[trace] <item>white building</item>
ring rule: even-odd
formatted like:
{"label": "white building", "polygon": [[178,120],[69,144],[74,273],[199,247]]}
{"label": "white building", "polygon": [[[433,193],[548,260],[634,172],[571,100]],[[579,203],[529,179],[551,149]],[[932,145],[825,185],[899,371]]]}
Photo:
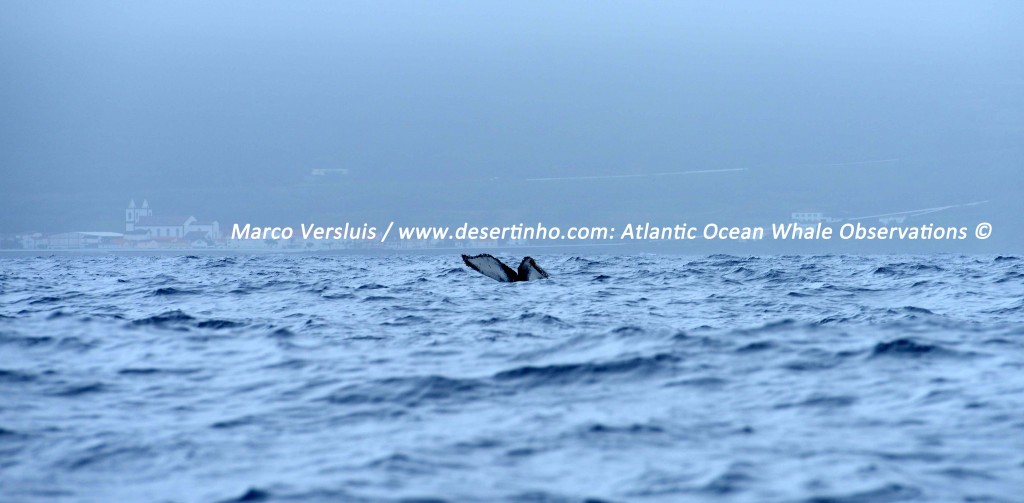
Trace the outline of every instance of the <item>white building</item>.
{"label": "white building", "polygon": [[902,214],[903,215],[882,216],[877,220],[884,225],[891,225],[900,224],[904,223],[908,215]]}
{"label": "white building", "polygon": [[120,242],[124,235],[120,233],[110,232],[89,232],[78,231],[56,234],[48,236],[45,242],[45,247],[51,249],[74,249],[97,248],[115,248],[120,246]]}
{"label": "white building", "polygon": [[144,200],[141,208],[136,208],[134,199],[132,199],[129,204],[128,208],[126,210],[126,224],[125,231],[130,233],[135,230],[135,224],[137,224],[142,217],[152,217],[152,210],[148,204],[148,200]]}
{"label": "white building", "polygon": [[192,242],[199,240],[213,241],[221,237],[218,221],[200,222],[194,216],[184,217],[176,217],[154,216],[147,199],[143,201],[141,208],[137,208],[133,198],[126,209],[125,229],[127,234],[136,239],[147,237],[151,239],[183,239],[187,237]]}
{"label": "white building", "polygon": [[821,223],[833,223],[842,221],[841,218],[830,217],[821,212],[809,211],[803,212],[793,212],[791,215],[791,219],[796,222],[812,224]]}

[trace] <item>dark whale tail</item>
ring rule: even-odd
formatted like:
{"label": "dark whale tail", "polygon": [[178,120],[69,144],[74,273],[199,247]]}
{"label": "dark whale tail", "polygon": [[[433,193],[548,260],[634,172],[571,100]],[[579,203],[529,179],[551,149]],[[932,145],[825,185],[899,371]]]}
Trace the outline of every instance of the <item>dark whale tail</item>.
{"label": "dark whale tail", "polygon": [[519,265],[518,270],[514,270],[490,254],[482,254],[471,256],[463,254],[462,258],[465,264],[472,269],[500,282],[516,282],[548,278],[549,274],[540,267],[532,257],[524,257]]}
{"label": "dark whale tail", "polygon": [[527,256],[522,259],[517,272],[520,281],[543,279],[548,278],[549,274],[540,267],[533,258]]}

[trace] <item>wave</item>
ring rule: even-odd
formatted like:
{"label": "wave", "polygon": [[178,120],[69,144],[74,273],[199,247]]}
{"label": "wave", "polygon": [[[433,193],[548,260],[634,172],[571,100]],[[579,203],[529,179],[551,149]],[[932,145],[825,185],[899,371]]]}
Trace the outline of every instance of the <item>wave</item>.
{"label": "wave", "polygon": [[152,326],[161,327],[175,324],[192,322],[195,318],[180,310],[171,310],[158,314],[134,320],[130,324],[140,326]]}
{"label": "wave", "polygon": [[[553,281],[507,287],[468,272],[456,255],[411,257],[307,256],[283,254],[234,258],[128,257],[10,259],[0,271],[0,467],[26,476],[5,481],[4,494],[17,501],[131,500],[141,493],[170,501],[395,501],[440,498],[456,501],[588,501],[762,500],[822,502],[983,500],[1014,501],[1019,492],[1014,444],[1024,425],[1014,412],[1022,398],[1019,353],[1024,347],[1024,262],[1017,257],[909,256],[542,256]],[[791,466],[801,467],[796,478],[776,476]],[[168,476],[195,481],[204,484],[167,484]]]}
{"label": "wave", "polygon": [[923,343],[907,338],[894,339],[896,340],[877,343],[872,351],[872,356],[877,357],[916,357],[928,355],[946,355],[954,353],[936,344]]}
{"label": "wave", "polygon": [[660,353],[650,356],[643,356],[603,362],[589,362],[570,364],[557,364],[542,366],[524,366],[498,372],[492,377],[499,381],[517,381],[526,386],[564,385],[576,382],[601,382],[610,376],[621,375],[637,377],[646,376],[672,368],[681,359],[673,355],[664,353]]}

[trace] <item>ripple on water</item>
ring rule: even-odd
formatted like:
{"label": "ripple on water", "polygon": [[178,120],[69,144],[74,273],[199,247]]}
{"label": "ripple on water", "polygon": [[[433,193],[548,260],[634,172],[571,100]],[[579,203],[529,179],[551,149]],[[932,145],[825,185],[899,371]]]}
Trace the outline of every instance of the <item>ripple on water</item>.
{"label": "ripple on water", "polygon": [[691,501],[893,502],[898,501],[1018,501],[1020,492],[1020,405],[1023,401],[1024,262],[1019,257],[905,256],[535,256],[553,278],[545,283],[499,284],[464,268],[458,256],[279,255],[223,257],[185,257],[6,257],[0,271],[0,489],[12,501]]}

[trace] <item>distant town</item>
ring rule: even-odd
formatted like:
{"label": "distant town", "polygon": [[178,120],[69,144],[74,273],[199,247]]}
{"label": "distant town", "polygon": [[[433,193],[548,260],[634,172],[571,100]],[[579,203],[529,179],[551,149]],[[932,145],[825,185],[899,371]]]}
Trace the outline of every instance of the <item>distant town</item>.
{"label": "distant town", "polygon": [[25,232],[4,236],[0,243],[0,249],[13,250],[52,250],[75,251],[105,250],[116,251],[207,250],[275,250],[292,251],[315,250],[376,249],[484,248],[527,245],[525,241],[501,242],[494,240],[432,240],[426,239],[398,240],[388,243],[364,239],[304,239],[298,235],[288,239],[231,239],[229,226],[223,228],[217,220],[200,220],[193,216],[166,216],[156,213],[146,198],[139,204],[132,198],[124,210],[124,232],[98,231],[74,231],[51,234],[36,232]]}
{"label": "distant town", "polygon": [[[344,238],[318,239],[316,233],[311,233],[308,239],[297,233],[289,233],[284,239],[274,234],[253,239],[249,232],[243,233],[248,237],[232,239],[231,226],[222,227],[218,220],[200,220],[194,216],[166,216],[158,214],[145,198],[140,205],[132,198],[124,209],[123,232],[97,231],[75,231],[52,234],[29,232],[0,236],[0,250],[123,251],[239,250],[268,251],[377,250],[473,248],[497,248],[552,245],[544,239],[411,239],[393,239],[387,242],[375,239],[357,226],[352,233],[346,223]],[[790,221],[802,226],[819,226],[858,221],[877,222],[883,225],[900,225],[907,220],[952,209],[983,204],[986,200],[966,203],[847,218],[833,217],[819,211],[810,210],[790,213]],[[608,245],[613,244],[601,242],[589,244]]]}
{"label": "distant town", "polygon": [[124,232],[96,231],[73,231],[54,234],[45,234],[38,232],[25,232],[17,234],[4,240],[3,247],[8,249],[43,250],[134,249],[146,250],[226,247],[218,221],[201,221],[193,216],[179,217],[157,215],[146,199],[138,206],[133,198],[124,210]]}

